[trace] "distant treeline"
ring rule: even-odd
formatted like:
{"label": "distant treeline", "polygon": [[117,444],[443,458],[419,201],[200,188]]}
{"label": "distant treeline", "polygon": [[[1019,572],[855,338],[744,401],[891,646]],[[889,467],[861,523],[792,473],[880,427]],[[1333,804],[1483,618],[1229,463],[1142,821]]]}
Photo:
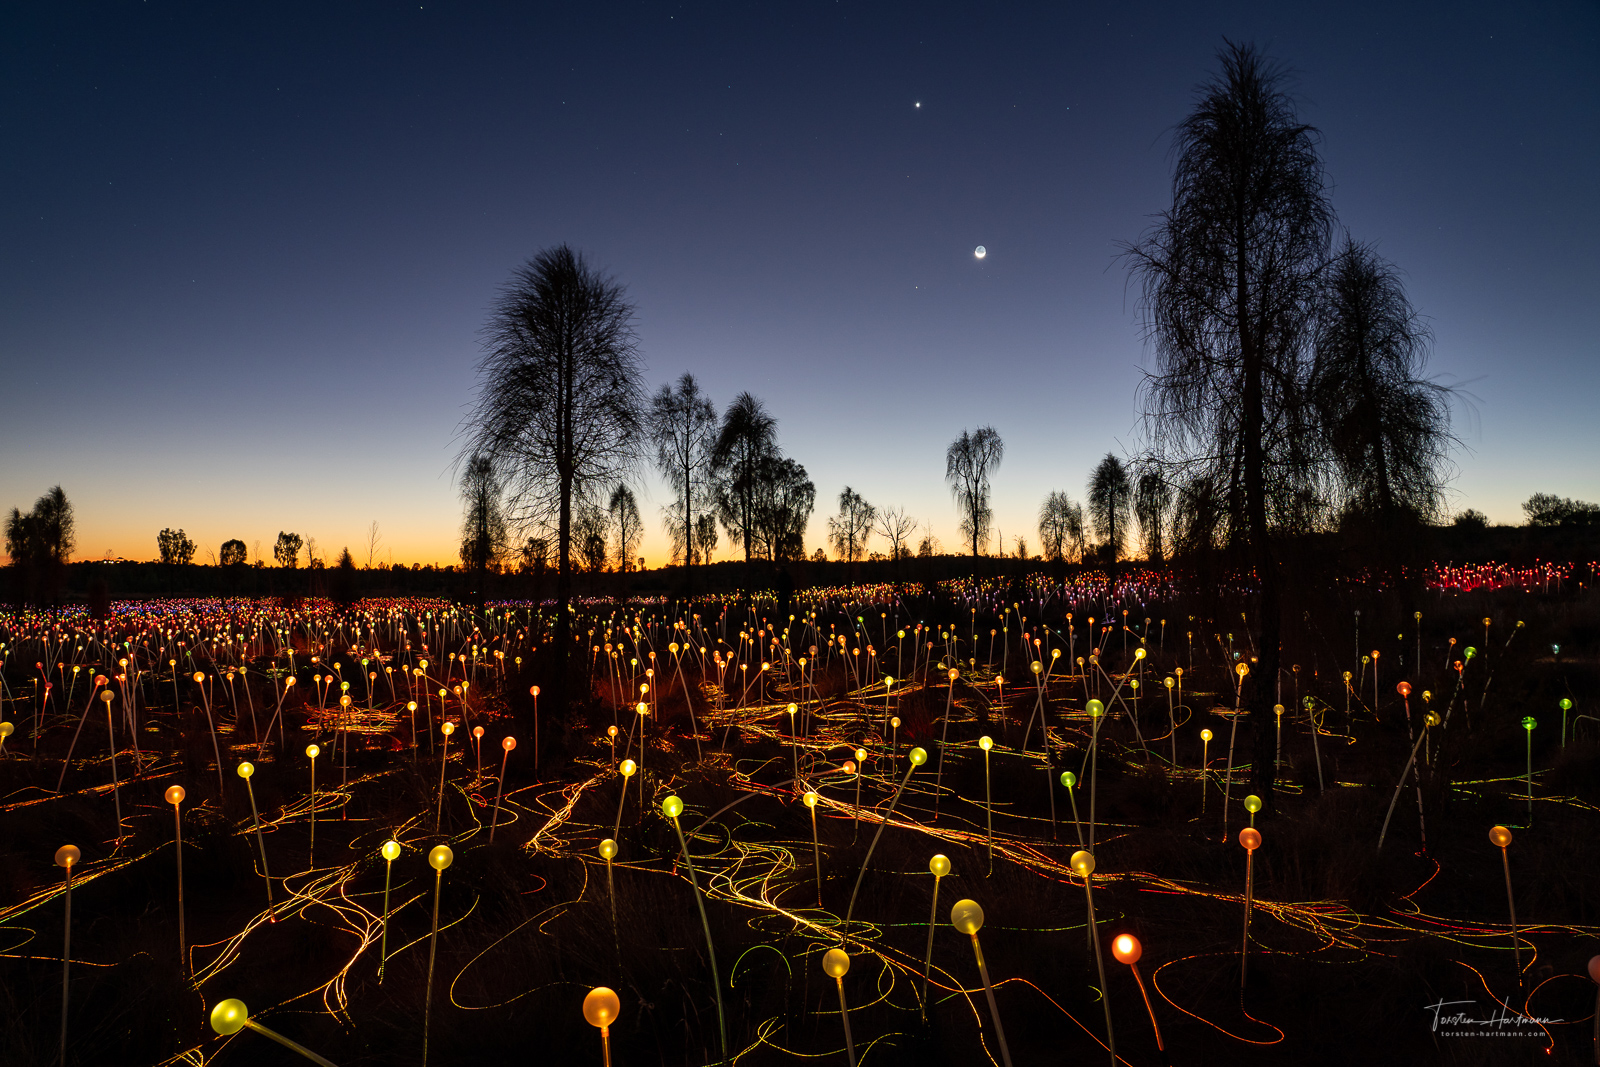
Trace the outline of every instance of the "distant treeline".
{"label": "distant treeline", "polygon": [[[300,568],[166,564],[155,562],[77,562],[65,564],[55,601],[100,606],[114,599],[209,597],[325,597],[338,601],[387,597],[437,597],[450,600],[517,599],[543,600],[555,596],[554,571],[488,573],[480,590],[475,575],[459,567]],[[937,582],[975,575],[975,560],[964,554],[869,559],[857,562],[804,560],[778,566],[765,562],[724,561],[694,567],[693,590],[686,590],[684,568],[677,566],[624,573],[611,571],[574,576],[577,597],[646,597],[717,594],[756,589],[823,587],[856,583]],[[1442,561],[1529,564],[1539,560],[1590,563],[1600,560],[1600,526],[1456,526],[1411,529],[1410,562]],[[1367,562],[1363,546],[1338,533],[1323,533],[1280,546],[1286,556],[1299,557],[1300,566],[1329,573],[1358,572]],[[992,577],[1042,571],[1077,572],[1082,564],[1052,564],[1040,559],[991,556],[976,560],[977,576]],[[12,603],[18,600],[15,568],[0,568],[0,588]]]}

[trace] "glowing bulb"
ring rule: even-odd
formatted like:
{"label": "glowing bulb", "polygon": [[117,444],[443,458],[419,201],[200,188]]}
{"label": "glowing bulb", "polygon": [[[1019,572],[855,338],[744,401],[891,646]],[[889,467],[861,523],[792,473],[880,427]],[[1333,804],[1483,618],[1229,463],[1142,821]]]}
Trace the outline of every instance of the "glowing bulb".
{"label": "glowing bulb", "polygon": [[243,762],[238,765],[237,770],[238,776],[244,779],[248,779],[254,774],[254,768],[252,764],[248,762]]}
{"label": "glowing bulb", "polygon": [[182,785],[173,785],[168,788],[164,794],[166,802],[175,806],[181,804],[186,797],[186,791]]}
{"label": "glowing bulb", "polygon": [[942,854],[936,854],[929,860],[929,871],[937,877],[943,877],[949,874],[951,867],[950,859]]}
{"label": "glowing bulb", "polygon": [[1136,938],[1128,934],[1122,934],[1114,938],[1112,945],[1113,955],[1118,961],[1128,965],[1136,963],[1142,955],[1142,947]]}
{"label": "glowing bulb", "polygon": [[984,924],[984,911],[978,903],[970,899],[962,899],[953,906],[950,913],[951,924],[960,932],[975,936]]}
{"label": "glowing bulb", "polygon": [[609,860],[615,858],[618,852],[618,847],[617,842],[613,839],[608,838],[601,841],[598,847],[599,855],[604,859]]}
{"label": "glowing bulb", "polygon": [[582,1008],[585,1019],[591,1025],[597,1028],[606,1028],[620,1016],[620,1002],[617,994],[610,987],[595,987],[585,996]]}
{"label": "glowing bulb", "polygon": [[827,951],[823,958],[822,965],[825,972],[828,976],[840,979],[849,971],[850,959],[847,953],[837,947]]}
{"label": "glowing bulb", "polygon": [[218,1003],[211,1012],[210,1024],[215,1032],[222,1036],[230,1036],[237,1033],[245,1027],[249,1012],[243,1001],[236,999],[226,999]]}
{"label": "glowing bulb", "polygon": [[915,747],[909,752],[908,757],[913,766],[920,766],[924,764],[928,758],[925,750],[920,747]]}
{"label": "glowing bulb", "polygon": [[661,807],[662,812],[670,819],[677,819],[682,812],[684,806],[680,798],[675,795],[671,795],[663,800]]}
{"label": "glowing bulb", "polygon": [[1202,730],[1200,734],[1201,738],[1204,742],[1208,742],[1213,739],[1213,734],[1211,730],[1207,728]]}
{"label": "glowing bulb", "polygon": [[637,770],[637,764],[632,759],[625,759],[619,766],[619,771],[626,777],[631,777]]}
{"label": "glowing bulb", "polygon": [[1245,798],[1243,803],[1246,810],[1252,814],[1258,813],[1262,808],[1263,804],[1261,799],[1258,796],[1250,795]]}
{"label": "glowing bulb", "polygon": [[991,751],[993,744],[992,738],[988,736],[984,736],[979,739],[978,745],[985,752]]}
{"label": "glowing bulb", "polygon": [[391,862],[400,856],[403,847],[396,841],[391,839],[387,841],[381,846],[380,853],[385,860]]}
{"label": "glowing bulb", "polygon": [[320,747],[315,744],[312,744],[307,746],[305,753],[308,757],[314,760],[316,758],[320,755]]}
{"label": "glowing bulb", "polygon": [[69,869],[78,863],[81,859],[81,852],[77,846],[69,845],[64,845],[55,852],[54,861],[57,866]]}
{"label": "glowing bulb", "polygon": [[1240,844],[1248,851],[1253,851],[1261,845],[1261,834],[1252,827],[1246,827],[1240,831],[1238,839]]}
{"label": "glowing bulb", "polygon": [[428,858],[429,865],[440,872],[449,867],[453,861],[453,852],[448,846],[438,845],[430,851]]}
{"label": "glowing bulb", "polygon": [[1074,872],[1081,876],[1086,877],[1092,874],[1096,866],[1095,857],[1089,852],[1085,850],[1080,850],[1073,853],[1069,861],[1069,865]]}

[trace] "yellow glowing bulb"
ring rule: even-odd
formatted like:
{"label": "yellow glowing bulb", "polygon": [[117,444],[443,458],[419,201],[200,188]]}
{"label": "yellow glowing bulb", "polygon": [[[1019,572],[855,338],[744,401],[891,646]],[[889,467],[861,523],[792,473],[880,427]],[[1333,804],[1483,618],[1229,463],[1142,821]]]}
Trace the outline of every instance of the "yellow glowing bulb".
{"label": "yellow glowing bulb", "polygon": [[618,847],[617,842],[613,839],[608,838],[601,841],[598,847],[599,855],[604,859],[609,860],[614,858],[618,852]]}
{"label": "yellow glowing bulb", "polygon": [[681,799],[675,795],[671,795],[663,800],[661,807],[663,813],[670,819],[677,819],[682,812],[684,807]]}
{"label": "yellow glowing bulb", "polygon": [[825,972],[828,976],[840,979],[849,971],[850,959],[847,953],[837,947],[827,951],[823,958],[822,965]]}
{"label": "yellow glowing bulb", "polygon": [[930,873],[934,874],[937,878],[941,878],[949,874],[951,867],[950,859],[942,854],[936,854],[929,860],[929,867]]}
{"label": "yellow glowing bulb", "polygon": [[970,899],[962,899],[953,906],[950,913],[951,924],[960,932],[975,936],[984,924],[984,911],[978,903]]}
{"label": "yellow glowing bulb", "polygon": [[920,747],[915,747],[909,752],[908,757],[913,766],[920,766],[924,764],[928,758],[925,750]]}
{"label": "yellow glowing bulb", "polygon": [[387,841],[381,846],[380,853],[385,860],[391,862],[400,856],[403,847],[396,841],[391,839]]}
{"label": "yellow glowing bulb", "polygon": [[993,744],[992,738],[988,736],[984,736],[979,739],[978,745],[985,752],[991,751]]}
{"label": "yellow glowing bulb", "polygon": [[316,758],[320,755],[320,747],[314,744],[312,744],[307,746],[305,752],[308,757],[314,760]]}
{"label": "yellow glowing bulb", "polygon": [[1094,872],[1096,865],[1095,857],[1089,852],[1085,850],[1080,850],[1073,853],[1069,860],[1069,864],[1073,871],[1079,875],[1086,877]]}
{"label": "yellow glowing bulb", "polygon": [[637,770],[637,764],[632,759],[625,759],[619,766],[619,771],[626,777],[631,777]]}
{"label": "yellow glowing bulb", "polygon": [[1200,735],[1203,741],[1208,742],[1213,739],[1213,732],[1209,729],[1202,729]]}
{"label": "yellow glowing bulb", "polygon": [[238,765],[237,770],[238,776],[245,779],[249,779],[254,773],[254,768],[252,764],[248,762],[243,762]]}
{"label": "yellow glowing bulb", "polygon": [[429,864],[440,872],[449,867],[453,861],[453,852],[448,846],[440,845],[431,850],[428,857]]}
{"label": "yellow glowing bulb", "polygon": [[803,801],[808,808],[814,808],[818,802],[819,796],[815,791],[807,791],[803,796]]}
{"label": "yellow glowing bulb", "polygon": [[230,1036],[237,1033],[245,1027],[248,1017],[248,1010],[243,1001],[236,999],[226,999],[218,1003],[211,1012],[210,1024],[215,1032],[222,1036]]}

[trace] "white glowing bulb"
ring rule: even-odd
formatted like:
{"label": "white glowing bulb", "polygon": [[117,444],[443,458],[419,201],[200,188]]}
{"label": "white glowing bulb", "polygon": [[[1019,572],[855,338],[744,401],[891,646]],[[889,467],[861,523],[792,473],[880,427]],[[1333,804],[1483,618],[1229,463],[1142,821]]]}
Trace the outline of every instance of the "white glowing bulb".
{"label": "white glowing bulb", "polygon": [[987,253],[985,246],[980,245],[975,248],[974,253],[975,258],[980,260],[984,259]]}

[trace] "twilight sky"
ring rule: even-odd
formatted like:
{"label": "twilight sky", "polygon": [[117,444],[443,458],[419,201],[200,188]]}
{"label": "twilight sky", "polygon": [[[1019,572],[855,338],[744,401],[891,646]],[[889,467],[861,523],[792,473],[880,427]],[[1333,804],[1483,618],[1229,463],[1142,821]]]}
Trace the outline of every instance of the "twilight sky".
{"label": "twilight sky", "polygon": [[[267,555],[279,529],[312,535],[329,558],[346,543],[363,563],[367,524],[381,523],[383,560],[453,562],[460,518],[454,468],[488,306],[514,267],[542,247],[568,241],[629,287],[652,389],[690,370],[721,405],[748,388],[778,416],[782,448],[806,466],[819,491],[806,550],[815,549],[846,483],[879,506],[903,506],[955,550],[957,519],[943,477],[943,449],[964,428],[993,423],[1007,444],[993,487],[999,531],[1037,545],[1037,506],[1051,488],[1081,499],[1093,463],[1141,444],[1135,391],[1150,361],[1118,250],[1170,204],[1170,137],[1225,37],[1255,42],[1294,71],[1302,118],[1318,127],[1340,223],[1398,265],[1437,338],[1429,370],[1476,397],[1455,423],[1464,444],[1451,503],[1511,523],[1534,490],[1600,500],[1600,196],[1600,8],[1588,1],[1490,4],[1076,3],[1026,5],[696,4],[186,4],[8,5],[0,30],[0,507],[23,506],[58,482],[77,506],[80,557],[154,558],[157,530],[182,526],[207,552],[237,536]],[[650,471],[641,496],[651,566],[664,560],[663,483]]]}

